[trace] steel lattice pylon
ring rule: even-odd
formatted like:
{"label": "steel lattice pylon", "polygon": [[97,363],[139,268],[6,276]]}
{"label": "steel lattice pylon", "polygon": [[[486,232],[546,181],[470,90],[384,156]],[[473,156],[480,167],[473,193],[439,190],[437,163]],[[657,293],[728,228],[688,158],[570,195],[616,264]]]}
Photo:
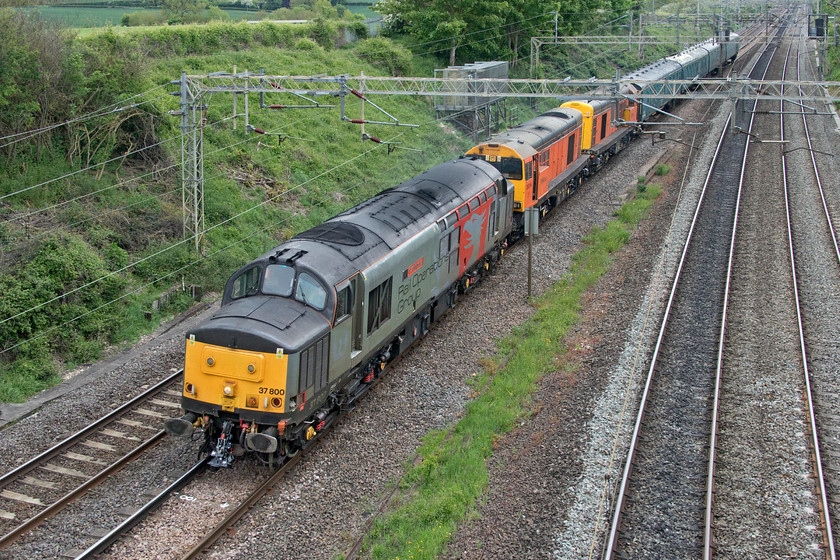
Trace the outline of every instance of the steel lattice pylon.
{"label": "steel lattice pylon", "polygon": [[183,223],[183,232],[185,241],[193,239],[195,250],[203,254],[205,241],[204,200],[204,172],[203,141],[204,107],[197,99],[187,80],[185,71],[180,79],[181,131],[182,189]]}

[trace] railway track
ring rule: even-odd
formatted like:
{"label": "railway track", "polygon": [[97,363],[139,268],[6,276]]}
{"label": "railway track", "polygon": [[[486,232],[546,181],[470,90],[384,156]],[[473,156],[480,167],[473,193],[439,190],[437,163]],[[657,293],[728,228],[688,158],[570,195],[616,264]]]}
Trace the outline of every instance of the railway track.
{"label": "railway track", "polygon": [[[820,558],[819,514],[822,510],[812,480],[816,470],[812,468],[807,438],[807,405],[803,394],[799,340],[790,270],[781,154],[788,146],[783,142],[778,102],[763,101],[756,104],[750,139],[750,160],[745,173],[738,232],[735,241],[730,301],[727,310],[726,343],[723,349],[719,412],[714,426],[710,456],[714,458],[713,483],[707,497],[704,557],[769,557],[781,554],[804,558]],[[785,37],[767,75],[772,79],[781,78],[790,59],[793,33]]]}
{"label": "railway track", "polygon": [[[736,230],[741,180],[746,159],[749,134],[732,134],[735,123],[730,120],[723,132],[690,228],[671,292],[642,397],[622,478],[616,494],[614,513],[604,557],[697,558],[706,546],[704,536],[713,488],[714,456],[707,453],[710,437],[713,448],[717,399],[720,383],[720,362],[734,238]],[[765,75],[775,48],[769,48],[757,60],[751,74]]]}
{"label": "railway track", "polygon": [[0,477],[0,549],[6,548],[19,538],[59,512],[86,492],[102,482],[163,439],[165,433],[156,427],[175,410],[180,408],[179,402],[182,371],[170,376],[140,395],[34,458]]}
{"label": "railway track", "polygon": [[[801,354],[803,391],[816,489],[820,502],[821,527],[826,558],[837,558],[837,529],[840,525],[840,428],[838,422],[840,411],[840,394],[836,382],[837,341],[840,331],[836,324],[825,320],[826,307],[838,307],[835,303],[840,283],[840,250],[828,193],[823,184],[818,159],[823,160],[831,155],[817,149],[810,130],[827,114],[819,115],[816,109],[799,105],[789,108],[782,104],[780,111],[781,140],[789,145],[782,153],[786,215],[791,271],[796,307],[799,349]],[[797,55],[796,80],[813,79],[813,69],[803,77],[802,54]],[[802,180],[802,174],[794,175],[796,167],[809,170],[809,180]],[[798,53],[806,50],[805,40],[800,37]],[[821,216],[815,224],[813,216]],[[789,174],[797,178],[788,181]]]}
{"label": "railway track", "polygon": [[[199,558],[232,529],[241,518],[254,508],[261,498],[271,491],[274,486],[289,474],[295,465],[323,440],[323,439],[341,419],[354,409],[355,403],[374,387],[380,383],[384,376],[378,376],[359,397],[344,410],[329,421],[313,440],[293,456],[286,457],[282,463],[275,465],[276,469],[266,472],[264,479],[235,506],[230,509],[217,524],[198,538],[196,542],[185,544],[190,548],[179,557],[185,560]],[[75,556],[75,560],[86,560],[97,558],[122,539],[136,526],[152,515],[154,511],[181,491],[189,492],[189,485],[200,477],[208,468],[209,458],[205,457],[169,486],[153,497],[120,525],[114,528],[85,550]],[[406,354],[402,354],[393,360],[385,371],[389,371],[398,365]]]}

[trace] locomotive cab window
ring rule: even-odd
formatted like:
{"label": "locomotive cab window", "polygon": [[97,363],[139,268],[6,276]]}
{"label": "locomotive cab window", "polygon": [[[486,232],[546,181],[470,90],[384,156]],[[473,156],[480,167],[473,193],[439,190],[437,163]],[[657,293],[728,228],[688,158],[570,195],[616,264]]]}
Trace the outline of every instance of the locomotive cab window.
{"label": "locomotive cab window", "polygon": [[522,169],[522,160],[514,157],[502,157],[491,163],[506,178],[514,180],[521,180],[523,176]]}
{"label": "locomotive cab window", "polygon": [[253,267],[240,274],[233,282],[231,297],[234,299],[257,294],[259,286],[260,272],[259,267]]}
{"label": "locomotive cab window", "polygon": [[323,310],[326,303],[326,292],[319,282],[309,274],[303,272],[298,276],[297,288],[295,294],[295,299],[318,310]]}
{"label": "locomotive cab window", "polygon": [[292,294],[295,276],[295,269],[284,265],[268,265],[264,274],[262,292],[266,294],[287,297]]}
{"label": "locomotive cab window", "polygon": [[608,115],[609,114],[605,113],[601,116],[601,131],[600,138],[603,140],[605,136],[607,131],[607,119]]}

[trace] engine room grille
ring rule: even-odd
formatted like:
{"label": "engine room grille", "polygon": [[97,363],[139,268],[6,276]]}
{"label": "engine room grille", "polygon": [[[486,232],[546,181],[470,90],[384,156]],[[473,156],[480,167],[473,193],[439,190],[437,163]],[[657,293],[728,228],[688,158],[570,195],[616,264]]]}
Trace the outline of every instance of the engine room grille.
{"label": "engine room grille", "polygon": [[304,390],[309,387],[314,385],[314,390],[318,391],[327,384],[329,359],[328,355],[329,343],[328,344],[329,335],[327,335],[302,352],[300,356],[300,391]]}

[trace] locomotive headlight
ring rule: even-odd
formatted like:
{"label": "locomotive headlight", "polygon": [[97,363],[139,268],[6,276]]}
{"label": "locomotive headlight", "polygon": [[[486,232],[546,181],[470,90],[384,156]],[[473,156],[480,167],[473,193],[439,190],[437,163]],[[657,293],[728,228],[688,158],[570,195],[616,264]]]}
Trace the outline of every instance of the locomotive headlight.
{"label": "locomotive headlight", "polygon": [[233,392],[233,388],[229,385],[224,387],[223,391],[226,396],[231,396]]}
{"label": "locomotive headlight", "polygon": [[207,365],[212,367],[215,363],[215,361],[213,357],[208,357],[206,361]]}
{"label": "locomotive headlight", "polygon": [[250,373],[254,373],[256,369],[254,364],[249,364],[247,367],[247,371]]}

